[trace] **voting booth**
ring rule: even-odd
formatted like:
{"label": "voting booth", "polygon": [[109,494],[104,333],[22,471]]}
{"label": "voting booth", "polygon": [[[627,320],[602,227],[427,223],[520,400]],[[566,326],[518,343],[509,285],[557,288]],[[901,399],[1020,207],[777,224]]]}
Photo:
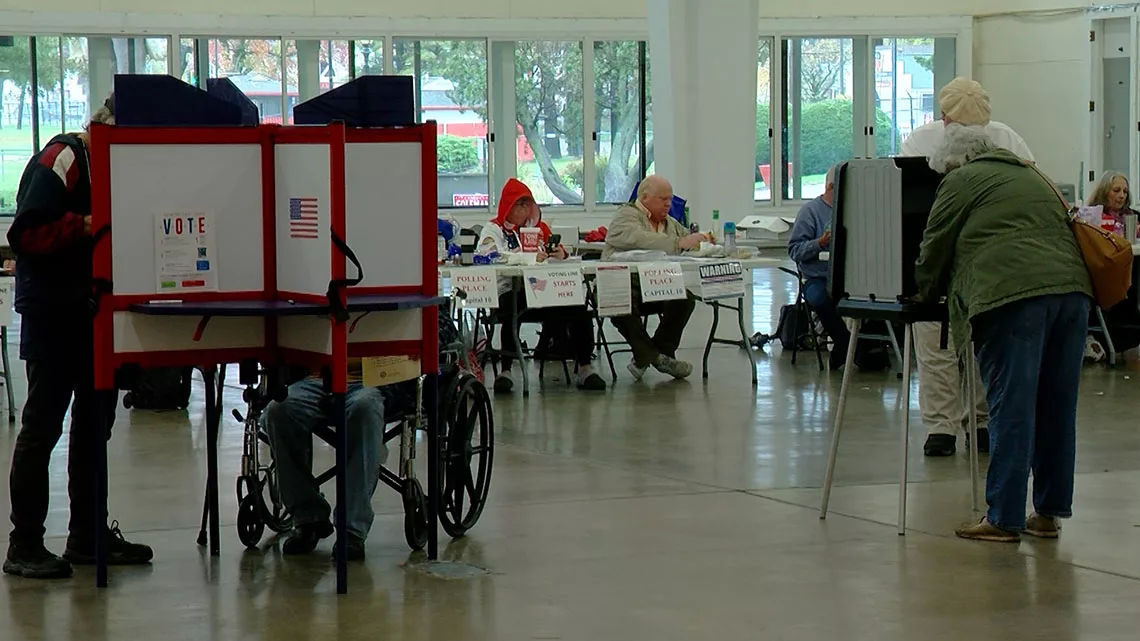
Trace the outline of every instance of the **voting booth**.
{"label": "voting booth", "polygon": [[[208,461],[206,510],[209,514],[211,554],[218,554],[217,435],[220,419],[220,390],[215,385],[216,366],[233,363],[300,366],[325,374],[331,389],[337,456],[338,593],[346,591],[344,485],[346,434],[343,425],[348,358],[401,355],[416,360],[427,379],[428,413],[430,556],[437,555],[435,511],[439,479],[436,468],[435,376],[438,372],[438,296],[435,262],[436,124],[370,128],[367,113],[356,115],[357,128],[336,122],[290,127],[272,125],[240,126],[246,121],[233,96],[220,97],[160,75],[162,86],[136,76],[117,76],[115,102],[118,126],[91,126],[92,223],[95,239],[95,388],[111,396],[126,371],[158,367],[199,367],[206,381]],[[106,586],[105,541],[99,541],[97,581]],[[101,457],[100,500],[106,502],[106,452]]]}
{"label": "voting booth", "polygon": [[[864,320],[877,320],[904,324],[901,450],[898,516],[898,534],[905,534],[907,478],[908,472],[910,384],[913,324],[919,322],[940,322],[946,335],[947,311],[943,302],[916,302],[918,292],[914,271],[928,220],[942,176],[930,168],[926,158],[898,157],[852,160],[838,165],[833,210],[829,292],[839,314],[847,319],[852,338],[849,343],[819,517],[826,518],[847,394],[853,369],[858,330]],[[970,450],[973,505],[977,509],[977,456],[976,417],[970,412]],[[972,350],[968,350],[967,368],[973,367]],[[973,389],[971,375],[970,408],[977,391]]]}

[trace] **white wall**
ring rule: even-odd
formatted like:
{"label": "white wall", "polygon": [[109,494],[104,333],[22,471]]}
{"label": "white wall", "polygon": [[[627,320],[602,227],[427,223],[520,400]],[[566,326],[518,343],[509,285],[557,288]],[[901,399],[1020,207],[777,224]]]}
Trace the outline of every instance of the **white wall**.
{"label": "white wall", "polygon": [[985,86],[992,98],[993,118],[1009,125],[1025,139],[1042,169],[1056,181],[1080,184],[1081,163],[1085,157],[1089,125],[1089,65],[1088,18],[1082,12],[1060,16],[1003,16],[976,19],[974,31],[974,77]]}

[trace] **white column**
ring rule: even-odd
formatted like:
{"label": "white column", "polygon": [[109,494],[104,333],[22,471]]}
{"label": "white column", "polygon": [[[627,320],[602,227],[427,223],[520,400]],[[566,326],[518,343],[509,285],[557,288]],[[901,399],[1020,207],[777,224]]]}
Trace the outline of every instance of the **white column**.
{"label": "white column", "polygon": [[108,37],[91,37],[87,39],[88,59],[88,99],[89,105],[88,118],[100,108],[113,90],[113,77],[116,71],[115,57],[112,39]]}
{"label": "white column", "polygon": [[656,172],[672,181],[676,193],[689,201],[691,219],[708,231],[714,209],[719,210],[721,221],[739,221],[754,208],[755,137],[758,45],[759,41],[758,2],[750,0],[647,0],[652,71],[652,102]]}
{"label": "white column", "polygon": [[317,96],[321,93],[320,88],[320,54],[321,40],[297,40],[296,45],[298,80],[298,103],[304,102]]}

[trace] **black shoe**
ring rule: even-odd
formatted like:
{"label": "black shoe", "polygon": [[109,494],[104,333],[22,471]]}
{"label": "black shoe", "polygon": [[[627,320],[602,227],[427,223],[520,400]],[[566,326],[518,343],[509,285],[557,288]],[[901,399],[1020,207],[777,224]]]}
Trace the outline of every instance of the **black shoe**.
{"label": "black shoe", "polygon": [[497,394],[509,394],[513,391],[514,385],[513,379],[509,373],[504,372],[496,376],[493,385],[493,391]]}
{"label": "black shoe", "polygon": [[327,538],[333,534],[334,529],[331,523],[325,521],[315,523],[303,524],[295,529],[282,545],[282,552],[286,555],[301,555],[311,553],[316,547],[320,540]]}
{"label": "black shoe", "polygon": [[[364,560],[366,555],[365,546],[365,540],[349,533],[346,548],[346,561],[357,561]],[[336,557],[336,547],[334,546],[330,559],[335,563]]]}
{"label": "black shoe", "polygon": [[[149,546],[129,542],[124,538],[117,521],[113,521],[107,532],[107,559],[108,565],[143,565],[149,563],[153,557],[153,551]],[[93,542],[74,542],[69,538],[63,557],[75,565],[96,565],[95,547]]]}
{"label": "black shoe", "polygon": [[605,391],[607,388],[605,381],[596,373],[592,373],[583,380],[579,381],[577,385],[579,389],[593,391]]}
{"label": "black shoe", "polygon": [[35,545],[24,545],[10,544],[3,567],[3,573],[34,579],[58,579],[71,577],[73,572],[71,564],[66,560],[52,553],[40,543]]}
{"label": "black shoe", "polygon": [[[977,430],[978,440],[978,449],[979,453],[990,453],[990,440],[988,428],[980,428]],[[969,433],[967,432],[966,438],[967,448],[969,448],[970,444]]]}
{"label": "black shoe", "polygon": [[945,434],[930,434],[924,445],[924,455],[928,457],[946,457],[953,456],[956,452],[956,436]]}

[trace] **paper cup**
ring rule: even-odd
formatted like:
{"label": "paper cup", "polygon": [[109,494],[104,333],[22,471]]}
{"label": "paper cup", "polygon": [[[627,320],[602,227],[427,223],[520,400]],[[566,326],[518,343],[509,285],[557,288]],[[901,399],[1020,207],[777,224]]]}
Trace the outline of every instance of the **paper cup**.
{"label": "paper cup", "polygon": [[521,251],[528,253],[538,253],[540,249],[540,243],[541,233],[539,228],[521,228],[519,235],[520,237]]}

